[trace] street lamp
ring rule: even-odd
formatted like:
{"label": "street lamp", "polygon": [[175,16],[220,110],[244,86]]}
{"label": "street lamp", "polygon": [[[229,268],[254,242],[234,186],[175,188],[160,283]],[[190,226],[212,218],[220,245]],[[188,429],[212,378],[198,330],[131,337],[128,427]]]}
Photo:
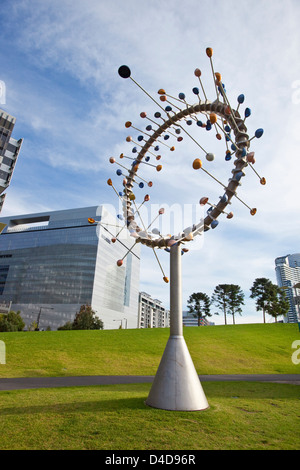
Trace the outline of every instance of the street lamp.
{"label": "street lamp", "polygon": [[122,330],[122,319],[115,319],[112,321],[120,321],[120,327]]}
{"label": "street lamp", "polygon": [[53,310],[55,308],[51,307],[40,307],[40,308],[37,319],[37,326],[35,330],[35,331],[39,331],[39,325],[41,314],[42,309],[49,309]]}

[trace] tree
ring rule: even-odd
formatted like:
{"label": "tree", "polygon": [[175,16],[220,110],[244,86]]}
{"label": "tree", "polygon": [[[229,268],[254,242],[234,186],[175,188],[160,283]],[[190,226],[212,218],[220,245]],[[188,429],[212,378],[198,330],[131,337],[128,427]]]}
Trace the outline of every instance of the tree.
{"label": "tree", "polygon": [[273,294],[273,298],[269,304],[269,307],[267,313],[273,317],[275,318],[275,322],[277,322],[277,317],[282,315],[286,315],[289,311],[290,305],[289,301],[284,290],[276,285],[273,285],[274,292]]}
{"label": "tree", "polygon": [[271,308],[271,304],[274,299],[275,292],[274,287],[277,287],[269,279],[265,278],[256,278],[250,290],[251,292],[250,298],[256,298],[256,308],[257,312],[262,310],[263,314],[263,322],[266,323],[265,312],[269,313]]}
{"label": "tree", "polygon": [[233,318],[233,324],[235,324],[235,314],[237,313],[241,315],[242,314],[242,310],[241,305],[244,305],[244,294],[241,289],[238,285],[231,284],[230,286],[231,288],[229,296],[229,313],[232,314]]}
{"label": "tree", "polygon": [[211,300],[211,302],[215,304],[219,310],[223,311],[224,317],[225,325],[227,325],[227,315],[228,313],[233,315],[233,323],[234,321],[234,315],[237,313],[241,314],[242,310],[241,311],[240,305],[244,304],[244,295],[239,286],[232,284],[219,284],[214,290]]}
{"label": "tree", "polygon": [[187,302],[189,310],[189,313],[192,313],[194,317],[198,318],[198,326],[202,325],[201,324],[201,319],[206,317],[207,316],[211,316],[210,311],[210,300],[208,296],[204,293],[201,292],[197,293],[193,293],[189,298]]}
{"label": "tree", "polygon": [[81,305],[79,312],[76,313],[74,320],[72,323],[69,321],[64,325],[58,328],[58,330],[88,330],[103,329],[104,326],[102,320],[96,316],[96,312],[92,309],[90,305]]}
{"label": "tree", "polygon": [[5,314],[0,314],[0,331],[3,332],[23,331],[25,324],[20,314],[20,311],[17,312],[11,311],[9,313]]}

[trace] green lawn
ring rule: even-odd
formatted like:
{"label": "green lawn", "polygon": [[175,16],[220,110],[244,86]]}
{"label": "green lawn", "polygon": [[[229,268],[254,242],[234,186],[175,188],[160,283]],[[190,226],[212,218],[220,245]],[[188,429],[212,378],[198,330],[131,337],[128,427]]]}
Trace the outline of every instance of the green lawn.
{"label": "green lawn", "polygon": [[[300,387],[295,385],[249,382],[203,382],[202,385],[210,406],[208,410],[197,412],[178,412],[153,409],[144,405],[150,389],[150,384],[141,384],[6,391],[0,392],[0,450],[10,449],[43,450],[75,449],[90,450],[156,450],[241,449],[300,449]],[[160,360],[169,336],[169,329],[147,329],[141,330],[69,331],[0,333],[0,340],[6,343],[6,364],[0,364],[0,377],[66,376],[77,375],[155,375]],[[300,366],[292,363],[292,343],[300,338],[298,326],[293,324],[239,325],[184,328],[184,335],[198,374],[299,373]]]}
{"label": "green lawn", "polygon": [[150,388],[150,384],[141,384],[30,390],[0,392],[0,430],[1,428],[0,450],[37,450],[101,450],[196,450],[200,449],[213,450],[263,450],[281,450],[300,449],[300,411],[299,386],[280,384],[244,382],[204,382],[203,387],[211,408],[198,412],[173,412],[147,407],[144,403]]}
{"label": "green lawn", "polygon": [[[0,333],[0,340],[4,341],[6,346],[6,365],[0,364],[0,377],[60,376],[83,375],[151,375],[155,374],[169,335],[169,329],[137,329],[133,330],[72,331]],[[300,333],[296,324],[263,324],[193,327],[184,327],[184,335],[198,374],[261,373],[299,373],[300,365],[294,365],[291,359],[293,341],[300,340]]]}

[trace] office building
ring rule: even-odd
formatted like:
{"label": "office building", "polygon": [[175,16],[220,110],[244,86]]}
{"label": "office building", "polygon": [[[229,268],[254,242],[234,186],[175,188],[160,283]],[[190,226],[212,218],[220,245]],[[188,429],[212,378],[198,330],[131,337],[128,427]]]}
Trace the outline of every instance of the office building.
{"label": "office building", "polygon": [[161,301],[157,299],[153,299],[150,295],[144,292],[140,292],[139,297],[139,303],[138,320],[139,328],[163,328],[169,326],[169,311],[164,308]]}
{"label": "office building", "polygon": [[214,323],[210,322],[205,318],[200,318],[200,325],[199,324],[198,317],[193,316],[192,314],[187,311],[184,311],[183,314],[183,326],[204,326],[214,325]]}
{"label": "office building", "polygon": [[[113,243],[112,239],[120,228],[118,220],[107,211],[104,206],[13,216],[0,219],[0,223],[7,224],[0,237],[0,304],[11,304],[11,310],[20,311],[27,327],[38,319],[40,330],[49,327],[53,330],[69,321],[73,320],[81,305],[90,304],[99,318],[103,321],[105,330],[119,328],[121,320],[130,328],[138,328],[139,269],[139,243],[125,258],[122,266],[117,266],[117,260],[122,258],[134,244],[126,229],[122,231],[122,237]],[[88,218],[94,219],[98,223],[90,224]]]}
{"label": "office building", "polygon": [[5,196],[4,192],[9,185],[12,177],[13,172],[22,143],[22,139],[16,140],[11,137],[12,133],[15,123],[16,119],[1,109],[0,110],[0,213],[2,208]]}
{"label": "office building", "polygon": [[288,255],[276,258],[275,261],[275,268],[278,286],[285,288],[286,293],[290,303],[290,308],[288,314],[284,318],[284,322],[292,323],[300,321],[299,313],[300,285],[300,253],[295,253],[297,254]]}

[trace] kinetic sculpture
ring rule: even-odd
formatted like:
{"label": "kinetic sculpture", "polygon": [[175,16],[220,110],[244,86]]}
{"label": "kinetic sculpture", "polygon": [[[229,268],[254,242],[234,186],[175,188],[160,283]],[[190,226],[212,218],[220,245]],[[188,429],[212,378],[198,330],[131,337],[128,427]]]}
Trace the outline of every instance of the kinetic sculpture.
{"label": "kinetic sculpture", "polygon": [[[193,241],[196,236],[218,225],[218,217],[224,213],[230,220],[233,216],[233,212],[225,212],[226,207],[235,198],[248,208],[252,217],[258,209],[249,207],[236,193],[245,174],[245,169],[250,167],[259,178],[261,185],[267,184],[265,178],[259,176],[253,166],[255,162],[254,152],[249,152],[251,140],[262,136],[264,129],[257,129],[253,137],[249,138],[245,122],[252,112],[248,107],[244,112],[244,117],[240,116],[239,107],[244,101],[244,94],[239,95],[237,99],[238,104],[236,110],[230,105],[220,72],[215,74],[212,60],[213,50],[207,47],[206,54],[209,59],[217,98],[213,101],[208,101],[201,78],[201,72],[198,68],[193,72],[199,82],[203,98],[200,98],[200,89],[196,86],[191,91],[199,98],[196,104],[187,104],[185,93],[179,93],[178,98],[170,95],[163,89],[158,90],[160,103],[156,100],[133,79],[129,67],[125,65],[121,66],[118,71],[120,76],[125,79],[129,78],[161,109],[153,114],[157,121],[150,119],[144,111],[139,116],[149,122],[144,132],[137,128],[128,120],[124,126],[140,133],[135,141],[132,136],[127,136],[126,141],[134,145],[131,152],[136,155],[130,158],[121,153],[120,159],[126,158],[133,160],[129,169],[111,157],[110,162],[121,167],[125,172],[118,168],[116,174],[123,177],[123,192],[118,193],[110,178],[107,182],[122,201],[125,225],[135,241],[123,258],[117,261],[117,266],[122,266],[124,259],[138,242],[152,249],[163,274],[163,279],[167,284],[169,280],[165,274],[156,253],[156,249],[164,249],[170,252],[170,336],[158,369],[146,403],[150,406],[168,410],[203,410],[209,406],[183,336],[182,325],[181,274],[181,254],[189,250],[181,248],[183,243]],[[212,205],[207,196],[202,196],[199,201],[201,206],[209,205],[206,217],[198,223],[186,228],[177,235],[162,235],[158,229],[149,230],[154,221],[146,228],[141,218],[140,207],[151,198],[147,194],[139,207],[135,204],[134,184],[143,189],[146,183],[151,188],[153,183],[142,178],[140,172],[144,165],[150,165],[160,172],[163,165],[149,163],[151,154],[159,161],[162,155],[157,155],[160,143],[173,152],[176,147],[167,145],[167,140],[174,138],[180,143],[185,135],[192,140],[205,156],[209,163],[216,157],[213,153],[206,151],[186,129],[193,124],[208,131],[215,129],[217,140],[224,140],[226,145],[225,161],[229,162],[234,157],[232,175],[227,184],[223,183],[205,168],[200,157],[190,162],[194,170],[203,172],[222,187],[223,191],[218,202]],[[144,227],[139,226],[136,220],[137,215]],[[164,210],[160,209],[157,217],[163,214]],[[168,104],[164,109],[163,103]],[[116,241],[117,236],[111,241]]]}

